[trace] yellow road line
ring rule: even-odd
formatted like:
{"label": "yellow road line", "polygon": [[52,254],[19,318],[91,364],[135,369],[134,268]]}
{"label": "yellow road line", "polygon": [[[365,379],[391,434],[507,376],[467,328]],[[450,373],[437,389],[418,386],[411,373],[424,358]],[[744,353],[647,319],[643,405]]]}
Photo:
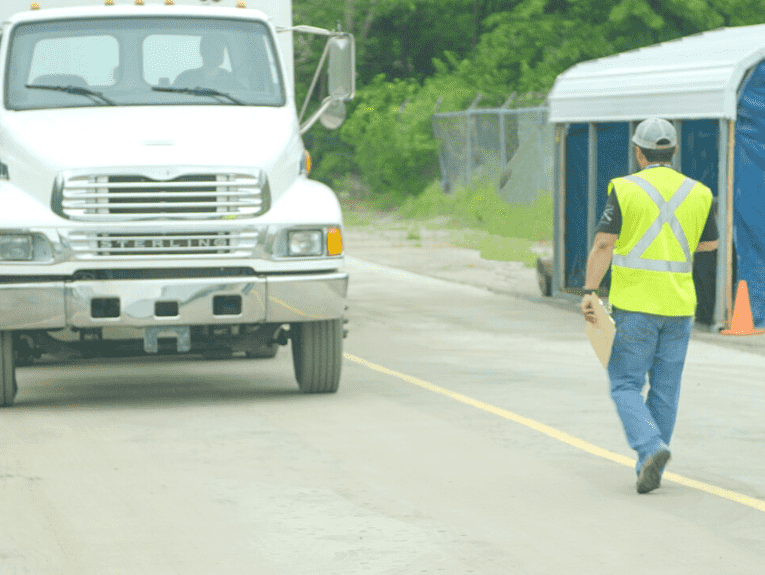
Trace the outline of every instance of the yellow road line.
{"label": "yellow road line", "polygon": [[297,315],[311,319],[316,319],[319,317],[310,314],[294,307],[279,299],[273,296],[269,296],[269,299],[273,302],[281,306]]}
{"label": "yellow road line", "polygon": [[[470,397],[460,393],[449,390],[418,378],[401,373],[370,362],[345,352],[344,358],[373,370],[402,380],[441,395],[528,427],[591,454],[631,468],[635,467],[635,460],[607,450],[536,421]],[[765,501],[698,481],[670,472],[665,472],[663,477],[667,480],[750,507],[765,513]]]}

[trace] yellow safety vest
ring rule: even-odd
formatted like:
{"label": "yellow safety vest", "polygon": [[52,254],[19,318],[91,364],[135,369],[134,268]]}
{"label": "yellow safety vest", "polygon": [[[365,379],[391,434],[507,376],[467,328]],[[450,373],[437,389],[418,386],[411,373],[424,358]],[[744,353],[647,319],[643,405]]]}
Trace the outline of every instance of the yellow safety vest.
{"label": "yellow safety vest", "polygon": [[626,310],[668,316],[691,316],[695,314],[696,296],[692,275],[693,257],[706,222],[712,202],[712,194],[710,188],[667,167],[656,167],[610,181],[608,191],[616,193],[622,216],[622,227],[612,255],[612,276],[609,298],[613,306]]}

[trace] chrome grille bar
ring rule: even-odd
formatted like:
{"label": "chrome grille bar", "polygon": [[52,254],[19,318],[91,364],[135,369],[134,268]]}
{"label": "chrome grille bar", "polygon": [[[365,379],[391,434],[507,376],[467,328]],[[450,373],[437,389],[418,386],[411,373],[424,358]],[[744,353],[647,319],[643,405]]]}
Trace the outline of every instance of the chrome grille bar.
{"label": "chrome grille bar", "polygon": [[191,211],[183,212],[179,211],[159,214],[122,214],[118,212],[114,213],[95,214],[79,217],[69,218],[75,220],[95,222],[116,222],[135,221],[153,219],[174,219],[185,220],[222,218],[229,217],[241,217],[241,212],[195,212]]}
{"label": "chrome grille bar", "polygon": [[[138,194],[126,192],[101,192],[89,193],[85,196],[80,193],[74,193],[64,190],[64,201],[70,199],[73,201],[87,202],[90,198],[145,198],[146,194]],[[213,191],[193,192],[183,191],[183,197],[237,196],[243,196],[247,197],[252,196],[252,192],[232,191]],[[160,199],[167,198],[174,198],[178,197],[178,193],[174,192],[153,192],[151,197]]]}
{"label": "chrome grille bar", "polygon": [[[166,204],[168,208],[172,207],[174,211],[170,213],[176,213],[175,208],[213,208],[209,211],[214,211],[214,208],[240,206],[238,207],[251,206],[259,206],[262,202],[258,199],[235,202],[231,201],[211,202],[174,202]],[[111,213],[121,213],[128,210],[140,209],[157,208],[158,202],[132,202],[124,205],[118,204],[110,204]],[[70,202],[64,201],[62,205],[66,208],[69,207],[78,207],[89,204],[82,202]]]}
{"label": "chrome grille bar", "polygon": [[270,206],[270,192],[264,175],[257,170],[252,173],[190,173],[166,180],[153,179],[139,173],[125,174],[64,174],[59,188],[57,213],[73,220],[107,222],[131,221],[153,219],[209,219],[253,217],[266,213]]}
{"label": "chrome grille bar", "polygon": [[[213,187],[222,188],[259,188],[258,182],[254,182],[243,180],[211,180],[213,181],[195,182],[176,181],[160,182],[155,181],[143,182],[139,181],[133,182],[108,182],[109,189],[132,188],[155,188],[159,187],[169,189],[177,188],[186,189],[197,187],[204,187],[209,188]],[[103,183],[85,182],[74,184],[71,180],[65,184],[65,191],[70,190],[81,190],[96,189],[105,187]]]}

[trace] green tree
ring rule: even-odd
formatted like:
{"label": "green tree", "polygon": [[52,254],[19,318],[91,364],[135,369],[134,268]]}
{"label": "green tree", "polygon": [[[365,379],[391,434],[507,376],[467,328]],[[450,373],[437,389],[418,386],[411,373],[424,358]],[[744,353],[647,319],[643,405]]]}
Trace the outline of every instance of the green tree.
{"label": "green tree", "polygon": [[[759,0],[344,0],[300,0],[294,5],[295,22],[334,27],[338,20],[357,37],[358,96],[350,105],[348,118],[341,131],[328,135],[308,135],[314,155],[318,158],[317,175],[329,183],[345,171],[354,171],[378,195],[391,194],[393,199],[419,193],[437,172],[437,149],[430,121],[435,104],[440,101],[440,111],[462,110],[480,93],[482,106],[499,106],[511,93],[548,92],[559,74],[579,62],[627,51],[720,27],[756,24],[765,21]],[[301,71],[308,61],[308,44],[297,46],[296,60]]]}

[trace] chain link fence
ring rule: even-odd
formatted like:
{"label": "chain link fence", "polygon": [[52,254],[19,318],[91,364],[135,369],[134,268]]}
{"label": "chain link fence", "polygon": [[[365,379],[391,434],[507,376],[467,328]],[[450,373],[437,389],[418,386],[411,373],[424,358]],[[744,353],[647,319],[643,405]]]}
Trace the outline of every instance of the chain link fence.
{"label": "chain link fence", "polygon": [[469,110],[447,113],[434,113],[432,121],[435,138],[440,142],[439,155],[442,188],[448,193],[457,186],[466,186],[476,181],[490,182],[496,185],[499,195],[507,202],[517,204],[529,204],[534,202],[540,194],[553,194],[553,127],[547,123],[548,112],[545,107],[509,109],[504,107],[491,109],[476,109],[471,106]]}

